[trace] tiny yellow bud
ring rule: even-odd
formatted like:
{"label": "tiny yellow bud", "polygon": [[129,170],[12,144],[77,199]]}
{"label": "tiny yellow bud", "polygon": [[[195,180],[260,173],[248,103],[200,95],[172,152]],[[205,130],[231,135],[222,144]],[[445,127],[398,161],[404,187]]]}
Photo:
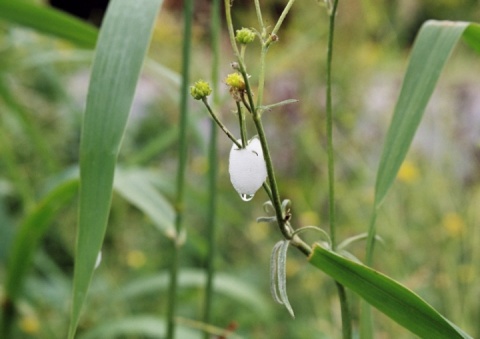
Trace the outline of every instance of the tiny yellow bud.
{"label": "tiny yellow bud", "polygon": [[241,91],[245,90],[245,83],[241,74],[237,72],[228,74],[225,80],[225,83],[232,88],[237,90]]}
{"label": "tiny yellow bud", "polygon": [[200,80],[196,82],[195,82],[193,86],[190,87],[190,93],[192,97],[196,100],[201,100],[211,94],[212,90],[208,82],[202,81],[204,80]]}
{"label": "tiny yellow bud", "polygon": [[247,44],[253,42],[255,38],[255,33],[251,30],[247,28],[243,28],[241,29],[236,31],[236,41],[241,44]]}

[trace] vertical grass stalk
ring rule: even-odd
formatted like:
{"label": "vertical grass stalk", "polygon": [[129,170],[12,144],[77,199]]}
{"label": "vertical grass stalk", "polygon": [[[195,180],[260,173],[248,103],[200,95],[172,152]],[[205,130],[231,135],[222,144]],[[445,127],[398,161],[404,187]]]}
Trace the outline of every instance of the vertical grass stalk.
{"label": "vertical grass stalk", "polygon": [[[209,164],[208,187],[207,234],[208,251],[206,261],[206,283],[204,304],[203,317],[203,321],[206,325],[211,323],[211,319],[214,289],[213,285],[215,270],[216,240],[216,221],[217,189],[216,185],[218,172],[217,167],[218,160],[217,151],[217,130],[215,121],[212,120],[210,126],[210,134],[208,160]],[[220,53],[220,0],[213,0],[211,7],[211,33],[212,65],[212,72],[211,76],[213,105],[217,106],[219,99],[218,83],[219,77]],[[204,331],[204,339],[210,338],[210,332]]]}
{"label": "vertical grass stalk", "polygon": [[189,83],[190,60],[191,50],[191,38],[193,14],[193,0],[186,0],[184,3],[184,26],[182,56],[182,80],[180,98],[179,140],[179,153],[177,174],[176,195],[175,205],[176,213],[175,225],[176,231],[176,235],[172,240],[172,258],[170,270],[170,279],[167,314],[167,338],[173,339],[175,334],[175,317],[176,309],[178,277],[180,240],[183,224],[184,202],[184,195],[185,177],[188,147],[187,133],[188,119],[188,105]]}
{"label": "vertical grass stalk", "polygon": [[[334,174],[335,163],[333,141],[333,115],[332,92],[332,71],[333,49],[335,22],[338,4],[338,0],[334,0],[333,6],[329,15],[329,29],[327,51],[327,69],[326,108],[327,122],[326,126],[327,132],[328,179],[329,193],[329,213],[330,235],[332,246],[332,250],[335,250],[336,242],[336,222],[335,199],[335,172]],[[340,302],[342,318],[342,328],[343,338],[347,339],[352,337],[351,320],[351,316],[345,289],[340,283],[336,282],[337,289]]]}

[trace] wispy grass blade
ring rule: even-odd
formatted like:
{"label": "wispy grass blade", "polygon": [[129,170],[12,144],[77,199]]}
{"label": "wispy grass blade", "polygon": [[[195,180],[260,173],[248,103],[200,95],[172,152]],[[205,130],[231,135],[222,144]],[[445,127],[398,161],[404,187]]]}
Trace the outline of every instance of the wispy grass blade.
{"label": "wispy grass blade", "polygon": [[422,338],[448,339],[457,338],[472,338],[441,315],[432,307],[416,294],[402,285],[388,277],[368,267],[344,258],[333,252],[316,245],[308,261],[346,287],[358,294],[370,304],[413,333]]}
{"label": "wispy grass blade", "polygon": [[0,0],[0,18],[24,26],[35,29],[36,31],[52,35],[69,41],[80,46],[88,48],[94,48],[98,34],[98,29],[93,26],[70,15],[55,9],[33,4],[31,2],[25,1]]}
{"label": "wispy grass blade", "polygon": [[[161,338],[165,332],[166,325],[164,320],[155,315],[134,315],[136,316],[125,317],[125,318],[107,321],[80,336],[79,339],[117,338],[126,337],[136,337]],[[199,331],[182,326],[183,327],[179,327],[179,338],[199,338]]]}
{"label": "wispy grass blade", "polygon": [[165,235],[172,239],[176,238],[176,234],[174,225],[175,213],[172,206],[154,186],[149,179],[145,172],[139,169],[133,169],[127,170],[118,168],[115,172],[114,187],[115,191],[121,195],[126,200],[139,209],[148,216],[157,228]]}
{"label": "wispy grass blade", "polygon": [[469,23],[462,22],[428,21],[422,27],[417,37],[410,57],[410,61],[405,75],[401,90],[386,137],[377,174],[375,190],[375,207],[380,206],[397,175],[399,169],[406,155],[443,68],[445,64]]}
{"label": "wispy grass blade", "polygon": [[9,257],[6,283],[5,288],[8,298],[15,301],[20,294],[27,271],[31,264],[34,252],[37,248],[39,242],[51,224],[52,220],[61,208],[69,202],[78,191],[78,180],[74,179],[60,184],[41,200],[31,213],[29,213],[21,224],[19,229],[15,236]]}
{"label": "wispy grass blade", "polygon": [[[426,107],[435,88],[441,73],[448,59],[456,45],[470,24],[466,22],[434,21],[427,21],[419,31],[412,50],[408,66],[385,140],[376,179],[374,206],[367,238],[366,261],[368,265],[372,265],[376,231],[376,219],[378,209],[384,200],[388,191],[391,187],[405,158],[424,113]],[[361,331],[365,337],[372,337],[372,320],[368,304],[363,304],[362,308]]]}
{"label": "wispy grass blade", "polygon": [[136,85],[147,50],[161,0],[115,0],[110,2],[99,37],[93,64],[81,137],[80,156],[80,187],[79,218],[73,288],[72,315],[69,331],[69,339],[74,337],[81,311],[93,273],[96,257],[101,248],[106,228],[111,201],[114,173],[118,152],[132,102]]}
{"label": "wispy grass blade", "polygon": [[38,247],[39,243],[45,234],[59,210],[71,201],[78,191],[78,180],[69,180],[56,187],[44,197],[26,217],[15,234],[8,258],[7,269],[7,274],[5,284],[5,292],[4,303],[2,303],[3,312],[2,323],[0,336],[8,337],[9,327],[13,322],[15,315],[15,303],[20,296],[25,285],[25,281],[28,271],[32,264],[34,254]]}

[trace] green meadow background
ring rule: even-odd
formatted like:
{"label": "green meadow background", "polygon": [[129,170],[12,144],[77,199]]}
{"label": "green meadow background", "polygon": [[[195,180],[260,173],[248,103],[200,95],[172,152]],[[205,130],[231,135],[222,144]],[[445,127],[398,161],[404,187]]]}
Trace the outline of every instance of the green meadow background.
{"label": "green meadow background", "polygon": [[[98,67],[108,70],[110,58],[94,51],[97,29],[77,21],[67,22],[63,31],[50,26],[48,15],[19,7],[9,13],[11,1],[0,0],[0,299],[14,293],[17,313],[9,330],[11,338],[65,338],[70,326],[78,212],[82,197],[77,190],[80,159],[104,146],[93,143],[85,153],[80,152],[83,117],[88,107],[87,95],[94,56]],[[172,236],[176,235],[174,226],[179,140],[179,103],[181,99],[184,18],[179,3],[156,1],[158,18],[153,3],[137,13],[150,14],[153,24],[144,59],[123,61],[140,72],[131,110],[123,103],[122,84],[99,78],[88,98],[128,119],[118,153],[108,225],[101,249],[102,259],[92,278],[88,295],[75,296],[86,300],[76,329],[78,338],[161,338],[165,329]],[[477,53],[460,41],[446,65],[410,149],[376,218],[377,233],[381,238],[374,255],[374,267],[417,293],[438,311],[473,337],[480,337],[480,61]],[[334,143],[336,152],[337,236],[340,240],[367,232],[375,197],[375,180],[384,140],[399,93],[413,42],[422,24],[429,19],[480,22],[480,7],[477,1],[362,1],[339,1],[333,64]],[[299,251],[290,250],[287,263],[287,289],[296,319],[270,297],[269,271],[271,247],[282,238],[275,225],[256,222],[268,197],[260,190],[250,202],[243,202],[230,184],[227,161],[232,142],[219,132],[218,143],[215,279],[211,326],[232,330],[231,338],[341,338],[341,316],[334,281],[308,263]],[[298,227],[316,225],[328,231],[328,199],[325,100],[325,70],[328,16],[316,0],[296,1],[267,58],[265,102],[271,103],[293,98],[300,101],[263,114],[281,196],[292,200],[292,223]],[[200,337],[208,246],[208,146],[211,124],[205,107],[188,97],[187,151],[183,209],[184,243],[179,252],[178,295],[176,311],[179,338]],[[212,59],[210,28],[211,4],[207,1],[194,1],[189,79],[211,79]],[[217,112],[230,130],[239,136],[233,102],[223,81],[234,58],[224,25],[221,31]],[[414,338],[410,332],[375,310],[375,338]],[[236,0],[232,12],[236,28],[257,26],[254,6]],[[273,26],[285,2],[262,1],[265,22]],[[115,28],[121,33],[120,40],[104,36],[120,54],[131,29],[128,17]],[[253,44],[246,59],[253,82],[257,80],[259,47]],[[348,291],[355,328],[359,322],[359,297]],[[120,101],[102,103],[104,91],[119,87]],[[364,261],[366,244],[362,240],[349,247],[350,252]],[[95,158],[112,157],[113,166],[116,149],[106,149]],[[91,192],[104,183],[102,177],[96,177]],[[95,201],[91,210],[81,219],[95,218]],[[19,1],[47,9],[40,1]],[[310,244],[317,240],[310,232],[304,237]],[[8,262],[24,262],[16,271]],[[115,114],[107,124],[121,124]],[[82,259],[93,266],[94,254]],[[38,14],[37,27],[27,21]]]}

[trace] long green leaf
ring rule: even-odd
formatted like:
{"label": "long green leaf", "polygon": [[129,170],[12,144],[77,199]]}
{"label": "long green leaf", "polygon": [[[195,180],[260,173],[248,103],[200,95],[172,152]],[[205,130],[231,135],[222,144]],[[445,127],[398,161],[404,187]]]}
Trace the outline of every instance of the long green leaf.
{"label": "long green leaf", "polygon": [[62,183],[46,195],[22,223],[17,233],[14,238],[10,255],[9,255],[6,281],[5,288],[8,299],[15,301],[21,293],[26,275],[30,266],[39,242],[47,230],[58,211],[70,201],[77,192],[78,186],[78,180],[70,180]]}
{"label": "long green leaf", "polygon": [[176,235],[174,223],[175,217],[175,212],[171,204],[161,195],[148,178],[148,174],[143,170],[136,169],[128,170],[117,169],[115,173],[114,188],[116,192],[147,215],[158,229],[169,237],[173,239]]}
{"label": "long green leaf", "polygon": [[331,251],[325,249],[316,244],[308,261],[346,287],[358,294],[370,304],[413,333],[423,338],[447,339],[460,338],[472,338],[445,318],[416,294],[394,280],[366,266],[346,259]]}
{"label": "long green leaf", "polygon": [[93,273],[96,257],[101,248],[106,229],[111,200],[115,165],[122,137],[124,132],[136,85],[149,43],[154,23],[162,0],[113,0],[108,7],[98,41],[92,70],[82,131],[80,151],[80,190],[79,219],[73,289],[72,315],[69,331],[69,338],[73,338],[78,324],[80,313]]}
{"label": "long green leaf", "polygon": [[[238,304],[242,304],[247,307],[259,317],[264,318],[268,318],[272,313],[269,302],[265,298],[263,294],[254,286],[238,278],[228,274],[218,273],[213,280],[213,288],[215,292],[236,301]],[[142,296],[151,295],[155,295],[162,291],[168,290],[169,274],[165,272],[151,276],[141,277],[136,279],[124,285],[116,294],[116,298],[123,299],[137,299]],[[195,288],[200,289],[204,288],[206,281],[206,274],[203,270],[197,269],[189,269],[185,268],[179,271],[178,282],[178,287],[182,289]]]}
{"label": "long green leaf", "polygon": [[463,35],[463,37],[465,41],[468,45],[479,53],[480,53],[480,24],[472,23],[470,23],[468,27],[465,31]]}
{"label": "long green leaf", "polygon": [[396,177],[399,169],[406,155],[441,72],[453,49],[469,24],[465,22],[427,21],[422,27],[415,41],[408,66],[393,116],[386,138],[378,169],[375,190],[375,206],[379,207]]}
{"label": "long green leaf", "polygon": [[[151,315],[138,315],[115,320],[107,321],[80,336],[80,339],[95,339],[116,338],[128,336],[155,338],[163,338],[166,327],[165,320],[161,319],[157,316]],[[178,332],[180,338],[200,338],[200,332],[181,326]]]}
{"label": "long green leaf", "polygon": [[29,2],[14,0],[0,0],[0,19],[7,20],[17,24],[32,28],[40,32],[46,33],[57,37],[65,39],[82,47],[93,48],[96,42],[98,34],[97,28],[66,13],[47,7],[35,5]]}

